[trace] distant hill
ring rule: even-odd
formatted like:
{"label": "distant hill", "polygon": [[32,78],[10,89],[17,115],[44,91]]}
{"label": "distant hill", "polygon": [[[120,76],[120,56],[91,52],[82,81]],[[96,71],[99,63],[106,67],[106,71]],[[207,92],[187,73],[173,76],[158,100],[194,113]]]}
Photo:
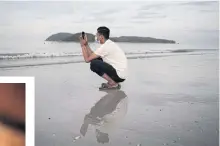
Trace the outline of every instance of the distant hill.
{"label": "distant hill", "polygon": [[172,40],[160,39],[150,37],[146,37],[130,36],[122,36],[120,37],[112,37],[111,40],[117,42],[124,42],[139,43],[176,43],[176,42]]}
{"label": "distant hill", "polygon": [[[82,33],[75,33],[77,34],[72,34],[71,36],[64,39],[63,38],[64,43],[65,41],[70,42],[71,41],[75,42],[79,42],[79,38],[81,34]],[[86,33],[88,41],[90,42],[94,42],[95,40],[95,36],[93,34],[87,33]]]}
{"label": "distant hill", "polygon": [[61,32],[61,33],[54,34],[47,38],[46,41],[62,41],[72,36],[74,34],[68,33]]}
{"label": "distant hill", "polygon": [[[130,36],[122,36],[118,37],[113,37],[109,38],[113,41],[118,42],[122,42],[139,43],[172,43],[172,44],[176,43],[176,42],[172,40],[160,39],[150,37],[146,37]],[[58,34],[54,34],[47,38],[46,41],[53,41],[70,42],[79,42],[79,37],[81,34],[82,33],[77,33],[73,34],[69,33],[56,33]],[[95,40],[95,35],[94,35],[90,33],[86,33],[89,42],[94,42]]]}

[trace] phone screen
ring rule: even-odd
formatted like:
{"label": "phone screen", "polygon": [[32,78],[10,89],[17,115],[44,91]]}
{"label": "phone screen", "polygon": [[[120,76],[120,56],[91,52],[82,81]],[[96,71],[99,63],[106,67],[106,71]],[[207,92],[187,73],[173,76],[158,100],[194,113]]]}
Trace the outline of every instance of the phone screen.
{"label": "phone screen", "polygon": [[85,33],[86,32],[82,32],[82,37],[84,40]]}

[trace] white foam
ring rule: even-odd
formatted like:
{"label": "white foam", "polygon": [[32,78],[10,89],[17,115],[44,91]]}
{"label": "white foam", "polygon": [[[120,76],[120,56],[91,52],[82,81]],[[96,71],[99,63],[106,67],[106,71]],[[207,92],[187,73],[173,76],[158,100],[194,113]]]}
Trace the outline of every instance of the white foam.
{"label": "white foam", "polygon": [[62,52],[60,53],[32,53],[20,54],[14,55],[8,54],[0,55],[0,59],[21,59],[36,58],[45,58],[60,57],[65,57],[76,56],[80,56],[83,54],[79,53],[68,53]]}

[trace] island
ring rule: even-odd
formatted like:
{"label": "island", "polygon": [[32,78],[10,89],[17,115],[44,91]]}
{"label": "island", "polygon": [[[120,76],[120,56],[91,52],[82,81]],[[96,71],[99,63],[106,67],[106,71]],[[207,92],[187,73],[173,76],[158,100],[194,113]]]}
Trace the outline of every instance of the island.
{"label": "island", "polygon": [[[111,40],[115,42],[121,42],[138,43],[165,43],[173,44],[177,43],[173,40],[161,39],[149,37],[130,36],[121,36],[119,37],[110,37]],[[66,42],[79,42],[79,36],[82,34],[80,33],[71,34],[73,33],[66,33],[62,32],[60,33],[54,34],[48,37],[45,41],[49,41]],[[95,40],[95,35],[90,33],[86,33],[88,40],[88,42],[94,42]]]}

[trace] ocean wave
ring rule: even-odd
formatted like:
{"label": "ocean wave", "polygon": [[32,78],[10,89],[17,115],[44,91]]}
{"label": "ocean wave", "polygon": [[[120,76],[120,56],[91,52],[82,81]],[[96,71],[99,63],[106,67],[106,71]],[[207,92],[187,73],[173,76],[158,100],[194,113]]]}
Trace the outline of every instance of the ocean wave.
{"label": "ocean wave", "polygon": [[23,59],[27,59],[42,58],[49,58],[62,57],[66,57],[81,56],[81,54],[79,53],[68,53],[62,52],[64,53],[22,53],[6,54],[0,54],[0,60],[4,60],[6,59],[10,60]]}
{"label": "ocean wave", "polygon": [[[82,56],[82,53],[76,52],[63,52],[59,53],[16,53],[0,54],[0,60],[10,60],[25,59],[29,59],[46,58],[50,58],[67,57],[71,57]],[[186,53],[196,51],[194,50],[181,49],[179,50],[156,50],[138,51],[126,52],[124,53],[128,56],[133,55],[137,55],[156,54],[176,53]]]}
{"label": "ocean wave", "polygon": [[175,53],[179,53],[192,52],[196,50],[190,50],[184,49],[181,49],[177,50],[173,50],[170,52]]}
{"label": "ocean wave", "polygon": [[[11,63],[9,64],[0,64],[0,69],[3,68],[1,69],[7,68],[5,69],[9,68],[24,67],[39,66],[52,65],[67,64],[82,63],[86,62],[83,59],[83,58],[79,59],[73,60],[64,61],[66,60],[60,61],[56,61],[50,62],[52,61],[47,62],[49,61],[41,62],[28,62],[24,61],[26,62],[21,61],[21,63],[16,62],[16,64]],[[166,57],[182,55],[201,55],[201,53],[194,53],[192,54],[159,54],[155,55],[157,54],[149,55],[136,55],[126,57],[130,60],[137,59],[151,58]]]}

